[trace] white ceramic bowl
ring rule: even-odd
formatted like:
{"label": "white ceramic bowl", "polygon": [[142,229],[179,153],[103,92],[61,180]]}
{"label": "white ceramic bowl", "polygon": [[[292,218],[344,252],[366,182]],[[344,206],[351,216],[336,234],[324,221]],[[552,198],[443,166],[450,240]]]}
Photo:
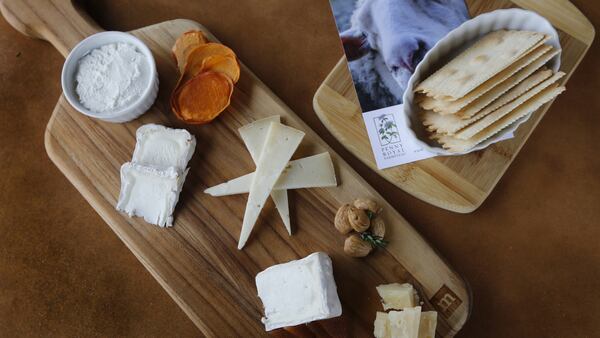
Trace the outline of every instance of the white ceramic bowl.
{"label": "white ceramic bowl", "polygon": [[[464,23],[435,44],[433,48],[426,54],[410,79],[403,97],[404,107],[404,112],[407,116],[406,121],[409,130],[415,138],[415,142],[428,151],[442,155],[459,155],[482,149],[497,141],[505,134],[516,130],[518,126],[531,117],[531,113],[513,123],[499,133],[466,152],[460,153],[453,153],[443,149],[436,141],[429,139],[429,133],[423,125],[418,115],[418,108],[414,103],[414,87],[424,79],[474,43],[478,38],[491,32],[504,29],[509,30],[523,30],[540,32],[550,35],[551,39],[547,43],[560,50],[560,44],[557,32],[546,19],[534,12],[520,9],[502,9],[480,15]],[[560,53],[547,63],[547,66],[557,72],[560,66]]]}
{"label": "white ceramic bowl", "polygon": [[[116,122],[120,123],[130,121],[138,117],[150,109],[156,99],[158,91],[158,74],[156,68],[155,61],[151,51],[142,41],[130,34],[116,31],[108,31],[92,35],[79,42],[72,50],[67,57],[62,70],[61,81],[63,92],[66,98],[71,105],[82,114],[108,122]],[[90,110],[86,108],[80,103],[78,95],[75,90],[76,86],[76,82],[75,78],[78,67],[78,61],[92,50],[111,43],[128,43],[132,45],[145,56],[149,74],[147,83],[144,90],[139,98],[130,104],[115,111],[98,113]]]}

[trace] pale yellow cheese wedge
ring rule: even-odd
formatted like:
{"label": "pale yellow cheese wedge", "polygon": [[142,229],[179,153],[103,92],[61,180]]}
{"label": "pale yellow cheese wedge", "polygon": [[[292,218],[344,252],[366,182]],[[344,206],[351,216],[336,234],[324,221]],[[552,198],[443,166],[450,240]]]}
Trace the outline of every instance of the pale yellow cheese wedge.
{"label": "pale yellow cheese wedge", "polygon": [[397,283],[392,283],[390,284],[380,285],[376,287],[376,289],[382,299],[384,310],[394,309],[399,310],[416,306],[418,302],[418,297],[412,285],[408,283],[401,284]]}

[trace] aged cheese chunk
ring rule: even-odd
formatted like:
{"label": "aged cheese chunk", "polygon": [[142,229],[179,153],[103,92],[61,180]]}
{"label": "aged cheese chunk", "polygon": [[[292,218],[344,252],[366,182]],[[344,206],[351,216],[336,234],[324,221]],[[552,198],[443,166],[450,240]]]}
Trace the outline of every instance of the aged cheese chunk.
{"label": "aged cheese chunk", "polygon": [[262,209],[268,197],[276,183],[305,134],[301,131],[283,125],[279,123],[271,123],[263,147],[257,167],[250,189],[238,245],[238,250],[243,248]]}
{"label": "aged cheese chunk", "polygon": [[[284,170],[276,184],[273,190],[290,189],[310,188],[317,187],[332,187],[337,185],[334,167],[328,151],[320,154],[291,161]],[[247,193],[255,173],[250,173],[245,175],[207,189],[204,192],[214,196],[223,196]]]}
{"label": "aged cheese chunk", "polygon": [[421,314],[419,328],[418,338],[435,338],[435,335],[437,323],[437,311],[428,311],[426,312],[422,312]]}
{"label": "aged cheese chunk", "polygon": [[376,314],[376,318],[374,324],[374,337],[377,338],[391,338],[391,334],[390,329],[388,314],[384,312],[377,312]]}
{"label": "aged cheese chunk", "polygon": [[418,334],[419,330],[420,319],[421,313],[421,306],[411,308],[406,308],[402,311],[390,311],[388,314],[391,336],[393,338],[419,338]]}
{"label": "aged cheese chunk", "polygon": [[196,144],[195,137],[186,130],[182,129],[173,129],[154,124],[146,124],[137,129],[136,136],[136,146],[133,155],[132,162],[162,169],[166,169],[173,166],[181,172],[185,170],[189,161],[193,154]]}
{"label": "aged cheese chunk", "polygon": [[376,289],[383,301],[384,310],[393,309],[399,310],[417,305],[418,301],[418,297],[412,285],[408,283],[401,284],[397,283],[391,283],[393,284],[380,285],[376,287]]}
{"label": "aged cheese chunk", "polygon": [[138,216],[143,217],[146,222],[158,225],[162,227],[168,226],[172,226],[173,217],[172,215],[178,200],[188,170],[181,172],[174,167],[170,167],[164,170],[149,166],[145,166],[132,163],[124,163],[121,168],[121,188],[118,202],[116,208],[121,211],[125,212],[130,216]]}
{"label": "aged cheese chunk", "polygon": [[267,331],[288,326],[293,326],[318,320],[336,317],[342,315],[342,310],[333,275],[331,259],[324,252],[317,252],[299,260],[272,266],[256,275],[256,283],[258,294],[264,306],[265,315],[262,320]]}
{"label": "aged cheese chunk", "polygon": [[[262,151],[268,128],[272,122],[280,123],[280,116],[276,115],[256,121],[240,128],[238,130],[242,139],[246,146],[254,162],[258,163]],[[289,212],[289,206],[287,190],[273,190],[270,194],[286,228],[289,234],[291,235],[291,226]]]}

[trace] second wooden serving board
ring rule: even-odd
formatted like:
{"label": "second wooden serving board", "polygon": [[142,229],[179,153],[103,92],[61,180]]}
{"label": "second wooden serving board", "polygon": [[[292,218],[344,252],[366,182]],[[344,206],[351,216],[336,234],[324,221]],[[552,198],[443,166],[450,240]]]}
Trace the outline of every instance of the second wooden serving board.
{"label": "second wooden serving board", "polygon": [[[547,104],[534,113],[532,117],[516,131],[513,139],[492,145],[483,150],[460,156],[438,157],[381,170],[377,168],[364,123],[361,111],[345,57],[342,57],[315,94],[313,103],[315,111],[323,123],[342,145],[381,176],[408,193],[428,203],[454,212],[465,213],[474,211],[484,202],[552,103]],[[562,80],[563,85],[573,73],[593,42],[595,31],[593,26],[585,16],[568,0],[465,0],[472,17],[496,9],[516,7],[535,11],[548,19],[558,31],[562,48],[561,70],[568,74]]]}
{"label": "second wooden serving board", "polygon": [[[178,76],[170,50],[176,38],[185,31],[198,29],[215,39],[204,27],[190,20],[173,20],[136,30],[131,33],[143,40],[154,53],[161,81],[159,97],[152,109],[137,120],[123,124],[104,123],[84,116],[73,109],[61,95],[47,126],[45,144],[51,159],[204,334],[211,337],[251,337],[267,335],[261,322],[262,305],[257,295],[254,278],[258,272],[272,265],[300,258],[317,251],[327,252],[333,260],[334,274],[343,308],[342,319],[314,323],[305,327],[320,336],[366,337],[372,335],[375,312],[382,309],[375,285],[391,282],[409,282],[414,284],[424,301],[424,308],[439,311],[437,335],[447,337],[457,333],[468,318],[471,306],[470,292],[464,281],[388,203],[248,69],[243,64],[241,78],[235,89],[231,106],[213,123],[203,126],[187,126],[177,120],[168,108],[169,96]],[[339,183],[339,187],[297,190],[290,193],[293,236],[288,235],[271,202],[267,204],[244,250],[237,251],[237,242],[247,197],[243,195],[216,198],[202,193],[205,188],[252,171],[255,167],[236,130],[249,122],[272,115],[280,115],[285,124],[304,131],[306,135],[295,157],[302,157],[328,151],[333,159]],[[186,128],[197,137],[197,146],[176,212],[173,228],[159,228],[138,218],[131,218],[115,210],[120,184],[119,167],[130,159],[134,148],[136,129],[145,123],[157,123],[172,127]],[[2,13],[13,26],[28,35],[48,40],[65,56],[80,39],[101,30],[67,0],[6,0],[1,3]],[[338,206],[359,197],[373,198],[384,207],[383,217],[387,225],[389,246],[363,259],[352,258],[343,253],[344,237],[333,228],[334,216]]]}

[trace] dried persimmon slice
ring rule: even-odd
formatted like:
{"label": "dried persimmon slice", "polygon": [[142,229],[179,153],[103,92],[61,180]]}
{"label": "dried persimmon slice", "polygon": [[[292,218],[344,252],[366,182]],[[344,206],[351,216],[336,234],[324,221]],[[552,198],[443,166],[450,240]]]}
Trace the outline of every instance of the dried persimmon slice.
{"label": "dried persimmon slice", "polygon": [[184,83],[188,80],[194,77],[202,72],[202,66],[205,59],[211,56],[217,55],[230,56],[235,57],[235,53],[228,47],[224,45],[217,43],[206,43],[195,48],[189,55],[183,72],[183,76],[182,83]]}
{"label": "dried persimmon slice", "polygon": [[175,94],[175,100],[174,104],[176,116],[187,123],[194,124],[204,124],[210,122],[229,106],[231,95],[233,91],[233,84],[229,77],[221,73],[209,71],[201,73],[197,75],[185,83]]}
{"label": "dried persimmon slice", "polygon": [[177,66],[182,74],[189,55],[195,48],[199,46],[207,43],[208,41],[204,35],[201,31],[189,31],[182,34],[176,41],[172,48],[172,53],[175,59]]}
{"label": "dried persimmon slice", "polygon": [[235,57],[227,55],[214,55],[205,58],[202,65],[202,72],[207,71],[214,71],[222,73],[226,75],[231,79],[234,84],[239,80],[240,72],[240,67]]}

